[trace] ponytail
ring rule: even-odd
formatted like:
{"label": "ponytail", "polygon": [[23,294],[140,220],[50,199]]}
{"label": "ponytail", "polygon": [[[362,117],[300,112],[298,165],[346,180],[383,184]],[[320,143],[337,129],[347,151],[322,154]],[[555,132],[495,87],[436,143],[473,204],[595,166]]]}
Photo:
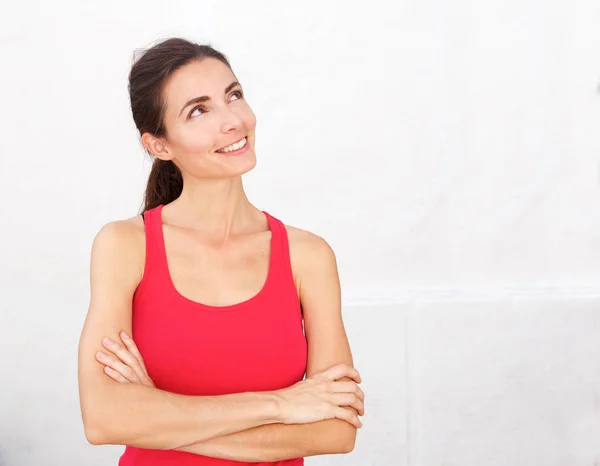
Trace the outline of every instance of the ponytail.
{"label": "ponytail", "polygon": [[178,198],[181,194],[183,187],[183,180],[181,172],[171,160],[165,161],[155,158],[149,175],[145,195],[143,212],[163,204],[167,204]]}

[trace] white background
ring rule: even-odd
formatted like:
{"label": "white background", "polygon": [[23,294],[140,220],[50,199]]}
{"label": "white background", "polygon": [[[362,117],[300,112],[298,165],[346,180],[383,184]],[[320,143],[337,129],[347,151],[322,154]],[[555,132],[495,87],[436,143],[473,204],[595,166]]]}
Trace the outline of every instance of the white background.
{"label": "white background", "polygon": [[580,466],[600,463],[600,220],[599,159],[600,5],[597,1],[483,0],[245,2],[247,1],[13,2],[0,13],[0,197],[0,352],[0,466],[116,465],[122,446],[89,446],[83,434],[77,388],[77,344],[89,302],[89,256],[93,237],[104,223],[138,214],[149,166],[138,139],[129,108],[127,77],[135,50],[174,35],[214,46],[229,58],[257,118],[257,167],[243,178],[250,201],[285,222],[324,236],[336,252],[343,288],[344,316],[356,364],[363,377],[367,411],[355,450],[348,456],[310,457],[307,465],[441,466]]}

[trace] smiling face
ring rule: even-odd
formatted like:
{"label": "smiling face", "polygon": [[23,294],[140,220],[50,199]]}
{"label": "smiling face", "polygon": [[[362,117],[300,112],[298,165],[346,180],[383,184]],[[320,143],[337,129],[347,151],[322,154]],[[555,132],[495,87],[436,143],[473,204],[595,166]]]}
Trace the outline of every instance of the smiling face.
{"label": "smiling face", "polygon": [[[147,133],[141,138],[156,156],[164,160],[172,160],[179,168],[184,176],[188,173],[197,178],[230,178],[248,172],[257,164],[254,149],[256,118],[244,97],[242,88],[230,68],[218,59],[206,58],[201,61],[193,61],[175,71],[168,79],[163,89],[163,101],[167,104],[163,119],[167,135],[159,141]],[[225,152],[218,151],[227,147]]]}

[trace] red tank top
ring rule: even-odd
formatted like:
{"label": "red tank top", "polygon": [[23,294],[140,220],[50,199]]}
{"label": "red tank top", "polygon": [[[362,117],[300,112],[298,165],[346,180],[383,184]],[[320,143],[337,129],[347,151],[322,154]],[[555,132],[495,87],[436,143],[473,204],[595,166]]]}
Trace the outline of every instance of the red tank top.
{"label": "red tank top", "polygon": [[[264,211],[271,232],[269,269],[266,281],[260,292],[248,300],[228,306],[210,306],[186,298],[176,290],[170,277],[164,243],[161,212],[163,204],[144,213],[146,237],[146,259],[143,277],[133,296],[132,335],[143,357],[149,374],[157,388],[179,394],[201,396],[211,396],[251,391],[266,391],[284,388],[304,379],[307,361],[307,347],[299,299],[291,269],[287,232],[282,222]],[[303,458],[274,462],[250,463],[203,456],[176,450],[145,449],[127,446],[119,462],[119,466],[151,466],[166,465],[189,466],[274,465],[297,466],[305,464]]]}

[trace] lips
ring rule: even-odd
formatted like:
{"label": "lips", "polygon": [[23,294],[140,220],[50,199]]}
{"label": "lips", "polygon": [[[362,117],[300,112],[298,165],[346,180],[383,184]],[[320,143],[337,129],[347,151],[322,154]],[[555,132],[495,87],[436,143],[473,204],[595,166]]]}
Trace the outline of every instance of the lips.
{"label": "lips", "polygon": [[[228,144],[225,146],[221,147],[221,148],[216,150],[217,152],[222,150],[232,145],[240,142],[243,141],[246,136],[244,136],[238,140],[234,141],[233,142]],[[248,142],[249,141],[246,141],[246,145]],[[237,148],[236,150],[238,150]]]}

